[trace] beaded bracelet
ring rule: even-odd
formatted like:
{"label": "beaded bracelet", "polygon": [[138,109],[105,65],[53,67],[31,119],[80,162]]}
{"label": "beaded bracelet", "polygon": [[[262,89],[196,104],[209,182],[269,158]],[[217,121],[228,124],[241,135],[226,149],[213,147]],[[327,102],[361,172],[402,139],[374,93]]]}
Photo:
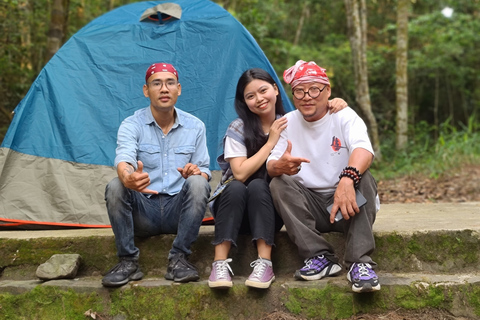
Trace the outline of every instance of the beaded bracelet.
{"label": "beaded bracelet", "polygon": [[344,170],[350,171],[355,174],[361,179],[362,176],[357,168],[350,166],[346,166]]}
{"label": "beaded bracelet", "polygon": [[340,180],[343,177],[347,177],[353,180],[355,189],[356,188],[358,188],[358,186],[362,177],[362,176],[359,171],[355,167],[347,166],[347,168],[346,166],[340,174],[339,177]]}

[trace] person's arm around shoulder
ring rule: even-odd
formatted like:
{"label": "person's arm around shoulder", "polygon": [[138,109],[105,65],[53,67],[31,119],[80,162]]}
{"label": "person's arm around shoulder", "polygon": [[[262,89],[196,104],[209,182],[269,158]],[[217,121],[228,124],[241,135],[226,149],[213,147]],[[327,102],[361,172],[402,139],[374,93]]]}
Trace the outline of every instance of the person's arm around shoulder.
{"label": "person's arm around shoulder", "polygon": [[287,121],[286,117],[282,117],[275,120],[271,126],[269,132],[269,136],[267,141],[262,147],[259,151],[249,158],[245,157],[236,157],[227,159],[229,162],[235,179],[244,182],[262,166],[265,162],[278,141],[281,133],[287,126]]}
{"label": "person's arm around shoulder", "polygon": [[[349,219],[357,214],[360,210],[356,202],[354,182],[350,177],[342,177],[339,182],[334,195],[334,201],[330,216],[330,222],[334,223],[335,214],[340,209],[345,220]],[[348,166],[355,168],[362,174],[369,168],[373,160],[373,154],[369,151],[363,148],[356,148],[352,153],[349,159]]]}
{"label": "person's arm around shoulder", "polygon": [[333,99],[328,101],[328,110],[330,114],[336,113],[343,109],[347,107],[348,105],[345,100],[344,100],[341,98],[335,98]]}
{"label": "person's arm around shoulder", "polygon": [[143,193],[158,194],[158,192],[147,188],[150,184],[150,180],[149,176],[147,172],[143,172],[143,163],[140,161],[138,161],[136,171],[133,165],[127,162],[120,162],[117,166],[117,174],[123,185],[127,188]]}

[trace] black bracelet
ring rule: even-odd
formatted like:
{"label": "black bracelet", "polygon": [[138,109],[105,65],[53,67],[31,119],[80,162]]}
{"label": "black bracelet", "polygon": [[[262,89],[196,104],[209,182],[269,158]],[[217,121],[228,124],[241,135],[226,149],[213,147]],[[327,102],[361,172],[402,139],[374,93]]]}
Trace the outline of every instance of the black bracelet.
{"label": "black bracelet", "polygon": [[340,179],[344,177],[347,177],[353,180],[355,189],[356,187],[357,189],[360,182],[362,176],[361,175],[357,169],[353,167],[348,166],[340,173],[339,178]]}
{"label": "black bracelet", "polygon": [[347,172],[342,172],[339,177],[340,179],[344,177],[347,177],[353,180],[354,184],[354,187],[357,188],[359,183],[359,181],[357,177]]}
{"label": "black bracelet", "polygon": [[357,168],[350,166],[348,166],[343,169],[348,171],[349,170],[354,172],[359,178],[360,180],[362,176]]}

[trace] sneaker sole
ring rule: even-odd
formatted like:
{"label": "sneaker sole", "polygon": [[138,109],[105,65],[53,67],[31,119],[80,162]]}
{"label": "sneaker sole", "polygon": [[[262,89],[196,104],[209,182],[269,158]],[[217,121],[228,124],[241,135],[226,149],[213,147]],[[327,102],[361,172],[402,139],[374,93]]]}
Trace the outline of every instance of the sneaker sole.
{"label": "sneaker sole", "polygon": [[361,287],[358,287],[354,285],[352,281],[350,275],[350,273],[347,273],[347,280],[352,283],[352,291],[356,293],[362,293],[369,292],[380,291],[381,290],[381,286],[379,282],[376,286],[371,287],[373,286],[369,283],[365,283],[365,285]]}
{"label": "sneaker sole", "polygon": [[309,276],[305,275],[302,275],[299,270],[296,271],[294,276],[296,279],[303,280],[311,281],[314,280],[318,280],[325,277],[330,276],[334,276],[340,273],[342,270],[341,266],[338,264],[332,264],[332,265],[325,268],[319,273],[314,275]]}
{"label": "sneaker sole", "polygon": [[266,282],[262,282],[254,281],[248,279],[244,282],[246,286],[260,289],[267,289],[270,287],[271,283],[275,281],[275,276],[273,276],[271,280]]}
{"label": "sneaker sole", "polygon": [[190,282],[198,281],[200,277],[197,275],[190,275],[182,278],[175,277],[173,280],[175,282],[185,283]]}
{"label": "sneaker sole", "polygon": [[233,287],[233,282],[231,281],[212,281],[208,280],[208,285],[210,288],[219,289],[225,289]]}
{"label": "sneaker sole", "polygon": [[368,283],[361,287],[357,287],[354,285],[352,285],[352,291],[356,293],[360,293],[371,292],[380,291],[381,287],[380,284],[377,285],[373,287]]}
{"label": "sneaker sole", "polygon": [[122,281],[116,282],[111,282],[105,281],[105,283],[102,279],[102,285],[108,287],[116,287],[121,286],[126,284],[130,281],[137,281],[142,279],[144,275],[143,272],[139,271],[141,272],[137,272],[129,276],[130,277]]}

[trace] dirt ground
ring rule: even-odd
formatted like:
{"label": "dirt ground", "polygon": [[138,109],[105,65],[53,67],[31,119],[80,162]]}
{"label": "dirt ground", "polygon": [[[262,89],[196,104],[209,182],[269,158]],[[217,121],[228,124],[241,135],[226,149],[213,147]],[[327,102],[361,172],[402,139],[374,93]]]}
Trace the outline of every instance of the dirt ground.
{"label": "dirt ground", "polygon": [[410,176],[392,180],[378,181],[378,191],[380,198],[380,202],[385,204],[392,203],[415,203],[438,202],[471,202],[480,201],[480,165],[472,165],[468,166],[463,166],[447,174],[436,179],[420,176]]}
{"label": "dirt ground", "polygon": [[[401,309],[381,314],[357,315],[344,320],[474,320],[468,318],[456,317],[447,312],[442,310],[430,309],[424,309],[415,311],[409,310]],[[297,317],[281,312],[275,312],[261,319],[262,320],[307,320],[301,317]]]}
{"label": "dirt ground", "polygon": [[[435,179],[422,176],[410,176],[392,180],[378,181],[378,191],[380,198],[380,202],[385,204],[392,203],[398,203],[459,202],[480,202],[480,165],[472,165],[470,166],[464,166],[454,171]],[[400,309],[380,314],[369,314],[353,316],[344,320],[457,320],[473,320],[473,319],[461,317],[456,317],[444,310],[431,309],[411,310]],[[261,319],[262,320],[305,320],[301,317],[296,317],[283,312],[275,312]]]}

